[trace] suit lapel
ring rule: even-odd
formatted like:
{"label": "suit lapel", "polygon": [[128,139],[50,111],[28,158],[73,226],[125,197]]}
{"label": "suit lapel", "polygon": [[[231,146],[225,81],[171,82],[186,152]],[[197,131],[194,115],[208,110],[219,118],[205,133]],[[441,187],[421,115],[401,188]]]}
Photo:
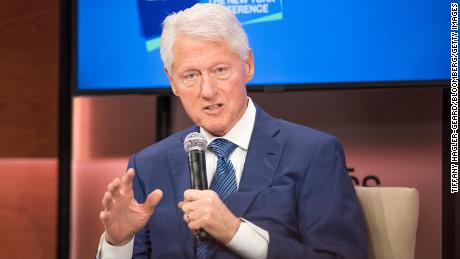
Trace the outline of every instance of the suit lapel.
{"label": "suit lapel", "polygon": [[256,119],[244,166],[243,172],[238,191],[230,196],[226,204],[237,217],[242,217],[256,195],[262,190],[270,185],[278,165],[285,142],[278,134],[280,130],[274,118],[273,118],[257,106],[257,110]]}
{"label": "suit lapel", "polygon": [[[270,185],[279,163],[284,146],[285,140],[278,134],[280,130],[275,120],[257,105],[256,118],[246,158],[242,176],[239,186],[238,191],[229,196],[225,203],[229,209],[233,212],[236,217],[243,217],[246,211],[259,192]],[[209,246],[207,259],[213,257],[217,250],[217,245]]]}

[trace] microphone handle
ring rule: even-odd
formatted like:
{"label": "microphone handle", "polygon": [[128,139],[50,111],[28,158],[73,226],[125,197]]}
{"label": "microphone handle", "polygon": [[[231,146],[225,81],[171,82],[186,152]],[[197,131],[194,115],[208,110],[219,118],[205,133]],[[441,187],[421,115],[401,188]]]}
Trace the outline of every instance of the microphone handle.
{"label": "microphone handle", "polygon": [[209,189],[208,188],[206,170],[205,155],[203,151],[193,150],[188,153],[189,157],[189,169],[191,177],[191,185],[192,189],[203,190]]}
{"label": "microphone handle", "polygon": [[[192,189],[203,190],[208,189],[206,169],[205,156],[204,151],[192,150],[188,153],[189,169],[191,177],[191,185]],[[202,229],[198,229],[196,237],[201,241],[208,240],[209,236],[207,232]]]}

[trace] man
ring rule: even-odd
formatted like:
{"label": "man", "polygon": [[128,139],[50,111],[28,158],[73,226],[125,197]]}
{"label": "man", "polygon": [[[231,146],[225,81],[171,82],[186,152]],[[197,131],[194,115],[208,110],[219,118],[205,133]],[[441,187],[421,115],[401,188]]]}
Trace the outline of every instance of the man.
{"label": "man", "polygon": [[[161,41],[161,57],[174,94],[179,97],[186,112],[196,125],[145,149],[130,158],[128,173],[120,179],[115,179],[110,183],[102,201],[104,208],[100,215],[105,227],[98,254],[102,258],[218,258],[367,258],[367,242],[362,216],[350,178],[347,174],[342,147],[334,137],[309,128],[273,118],[258,107],[247,97],[246,84],[254,75],[253,56],[244,31],[234,15],[225,6],[210,4],[198,4],[190,8],[165,18]],[[191,190],[186,154],[183,147],[185,135],[199,130],[210,143],[205,155],[210,190]],[[212,237],[207,241],[197,241],[194,236],[200,228]]]}

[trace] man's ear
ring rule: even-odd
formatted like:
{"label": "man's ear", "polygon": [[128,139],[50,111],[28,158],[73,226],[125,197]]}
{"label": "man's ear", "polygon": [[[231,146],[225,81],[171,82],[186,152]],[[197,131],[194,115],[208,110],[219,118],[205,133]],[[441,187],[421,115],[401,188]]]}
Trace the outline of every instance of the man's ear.
{"label": "man's ear", "polygon": [[175,96],[178,96],[176,87],[175,86],[172,76],[169,72],[165,66],[164,69],[164,70],[169,80],[172,91]]}
{"label": "man's ear", "polygon": [[254,74],[254,60],[253,53],[251,48],[248,48],[248,55],[246,61],[245,60],[246,69],[245,73],[246,77],[246,82],[248,82],[253,78]]}

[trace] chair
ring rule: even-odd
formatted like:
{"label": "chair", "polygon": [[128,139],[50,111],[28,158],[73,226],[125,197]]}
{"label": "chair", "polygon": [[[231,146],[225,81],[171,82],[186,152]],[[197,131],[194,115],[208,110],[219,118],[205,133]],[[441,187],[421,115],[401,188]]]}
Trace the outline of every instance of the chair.
{"label": "chair", "polygon": [[415,188],[395,187],[355,187],[358,198],[362,208],[368,231],[369,259],[413,259],[415,250],[416,234],[419,210],[419,196],[418,192]]}

